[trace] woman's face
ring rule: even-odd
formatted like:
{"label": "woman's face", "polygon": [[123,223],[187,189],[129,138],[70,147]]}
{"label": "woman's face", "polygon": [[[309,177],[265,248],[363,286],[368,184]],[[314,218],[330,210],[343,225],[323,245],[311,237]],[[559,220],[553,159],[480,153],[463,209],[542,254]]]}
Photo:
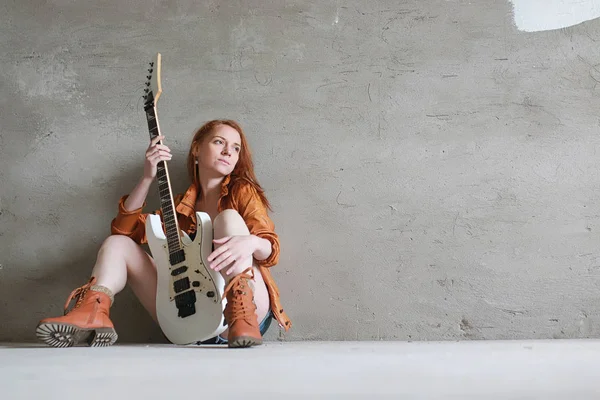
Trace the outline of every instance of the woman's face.
{"label": "woman's face", "polygon": [[228,125],[219,125],[209,134],[204,139],[200,145],[197,156],[200,173],[204,170],[208,172],[216,173],[223,176],[229,175],[235,167],[238,161],[241,148],[241,141],[240,134],[233,128]]}

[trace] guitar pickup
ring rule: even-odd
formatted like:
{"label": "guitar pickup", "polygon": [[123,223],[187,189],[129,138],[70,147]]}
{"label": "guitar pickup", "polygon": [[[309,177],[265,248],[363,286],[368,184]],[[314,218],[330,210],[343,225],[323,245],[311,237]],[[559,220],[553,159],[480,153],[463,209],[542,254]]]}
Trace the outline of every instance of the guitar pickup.
{"label": "guitar pickup", "polygon": [[174,282],[174,287],[175,293],[179,293],[190,288],[190,281],[188,277],[185,277],[185,278],[178,280]]}
{"label": "guitar pickup", "polygon": [[188,267],[186,266],[181,266],[171,271],[171,275],[173,276],[177,276],[187,271],[188,269]]}

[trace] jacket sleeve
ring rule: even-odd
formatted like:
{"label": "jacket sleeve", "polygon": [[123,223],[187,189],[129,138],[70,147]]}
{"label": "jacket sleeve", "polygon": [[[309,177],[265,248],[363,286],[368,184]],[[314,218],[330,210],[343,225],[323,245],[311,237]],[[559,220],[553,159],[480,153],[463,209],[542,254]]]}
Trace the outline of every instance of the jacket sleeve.
{"label": "jacket sleeve", "polygon": [[[119,201],[118,206],[118,213],[111,223],[111,234],[116,235],[124,235],[129,237],[137,243],[139,244],[143,244],[147,242],[145,230],[145,223],[148,214],[141,212],[146,205],[146,201],[140,208],[133,210],[125,210],[124,203],[128,197],[128,195],[124,195]],[[160,215],[160,209],[156,213]]]}
{"label": "jacket sleeve", "polygon": [[236,196],[237,200],[238,211],[244,220],[251,234],[267,240],[271,243],[272,250],[270,255],[264,260],[255,260],[257,265],[263,267],[270,267],[274,265],[279,261],[280,249],[280,244],[278,236],[274,231],[275,227],[273,222],[268,215],[268,211],[262,202],[255,188],[249,184],[242,184],[238,189],[239,191]]}

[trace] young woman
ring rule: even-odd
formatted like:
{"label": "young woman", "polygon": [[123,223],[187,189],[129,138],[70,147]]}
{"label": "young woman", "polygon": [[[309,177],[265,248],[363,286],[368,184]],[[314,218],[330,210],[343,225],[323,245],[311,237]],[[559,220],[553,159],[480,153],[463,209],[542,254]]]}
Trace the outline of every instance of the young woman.
{"label": "young woman", "polygon": [[[271,207],[255,176],[250,150],[241,127],[232,120],[214,120],[205,124],[195,133],[189,151],[187,163],[191,184],[185,193],[175,197],[176,213],[180,229],[194,236],[196,227],[195,211],[205,211],[212,219],[214,232],[213,251],[208,258],[209,267],[221,273],[225,280],[227,305],[223,314],[229,328],[219,336],[203,343],[227,343],[229,347],[246,347],[260,344],[273,316],[286,331],[292,326],[280,303],[278,290],[269,270],[279,259],[279,240],[267,211]],[[109,316],[109,309],[116,295],[128,284],[144,307],[157,322],[156,301],[157,275],[155,261],[138,245],[146,243],[145,224],[147,214],[142,213],[150,186],[156,175],[158,162],[171,160],[172,156],[168,147],[157,142],[164,138],[160,136],[152,140],[146,152],[143,176],[131,193],[120,198],[117,217],[111,223],[111,235],[102,243],[90,280],[72,292],[65,305],[65,316],[40,320],[36,332],[39,339],[53,347],[69,347],[85,340],[92,346],[111,346],[118,338]],[[72,300],[76,301],[74,307],[67,309]]]}

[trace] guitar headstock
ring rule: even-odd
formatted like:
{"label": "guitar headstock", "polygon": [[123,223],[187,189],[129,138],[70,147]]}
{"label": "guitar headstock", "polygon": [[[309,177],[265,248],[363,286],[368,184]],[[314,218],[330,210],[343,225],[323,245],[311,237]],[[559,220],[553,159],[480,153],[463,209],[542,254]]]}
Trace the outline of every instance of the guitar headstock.
{"label": "guitar headstock", "polygon": [[144,90],[145,94],[143,97],[147,106],[155,106],[162,92],[161,83],[161,54],[157,53],[153,60],[149,64],[147,79]]}

